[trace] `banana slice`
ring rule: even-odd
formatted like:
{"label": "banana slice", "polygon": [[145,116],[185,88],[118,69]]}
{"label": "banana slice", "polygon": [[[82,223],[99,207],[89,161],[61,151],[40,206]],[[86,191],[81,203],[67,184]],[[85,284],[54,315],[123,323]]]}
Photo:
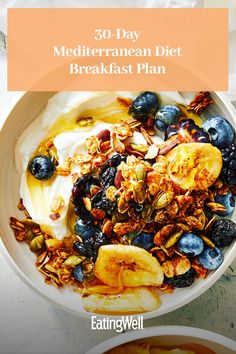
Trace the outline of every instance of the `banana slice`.
{"label": "banana slice", "polygon": [[105,285],[95,285],[93,286],[89,286],[83,289],[83,295],[97,294],[110,295],[120,294],[122,292],[123,288],[121,287],[122,288],[117,287],[117,288]]}
{"label": "banana slice", "polygon": [[163,270],[155,257],[154,257],[144,249],[134,246],[124,245],[107,245],[100,247],[97,260],[95,264],[95,268],[94,272],[97,278],[101,280],[105,284],[114,287],[120,287],[150,286],[160,286],[163,282]]}
{"label": "banana slice", "polygon": [[106,354],[148,354],[151,352],[149,351],[150,345],[147,343],[126,343],[128,344],[121,345],[106,352]]}
{"label": "banana slice", "polygon": [[168,172],[172,181],[178,185],[183,189],[188,189],[203,190],[209,188],[213,184],[220,174],[222,166],[222,156],[220,151],[215,147],[207,143],[189,143],[185,144],[180,144],[165,155],[169,161]]}
{"label": "banana slice", "polygon": [[125,315],[135,314],[142,313],[155,310],[160,307],[160,299],[156,293],[152,290],[148,288],[144,287],[133,287],[131,288],[126,288],[121,292],[119,294],[113,295],[96,294],[86,295],[82,297],[83,305],[86,311],[99,314],[120,315],[124,314]]}

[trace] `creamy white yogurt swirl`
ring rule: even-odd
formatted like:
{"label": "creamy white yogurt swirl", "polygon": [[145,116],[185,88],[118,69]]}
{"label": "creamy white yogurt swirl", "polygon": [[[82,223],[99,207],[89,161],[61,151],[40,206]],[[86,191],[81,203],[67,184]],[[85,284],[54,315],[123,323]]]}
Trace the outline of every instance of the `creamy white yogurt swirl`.
{"label": "creamy white yogurt swirl", "polygon": [[[59,162],[59,166],[63,166],[66,158],[76,153],[85,153],[85,142],[87,138],[93,135],[97,135],[102,129],[111,129],[118,120],[123,118],[122,113],[113,103],[117,101],[117,96],[123,96],[134,98],[137,96],[137,92],[75,92],[71,93],[66,92],[57,94],[50,99],[45,109],[36,120],[31,123],[19,138],[16,146],[15,155],[16,165],[21,177],[21,182],[20,195],[26,208],[34,221],[50,230],[54,237],[60,240],[68,234],[67,218],[72,186],[73,184],[71,176],[56,176],[51,182],[46,182],[38,181],[34,179],[34,184],[30,183],[29,173],[27,171],[28,164],[41,142],[53,136],[53,142],[57,150]],[[98,116],[93,127],[75,130],[75,122],[77,118],[85,112],[90,111],[100,111],[111,118],[103,120],[102,115]],[[161,93],[161,99],[163,104],[170,104],[175,102],[184,104],[189,101],[188,96],[172,92],[170,93]],[[49,217],[51,213],[50,207],[55,199],[61,196],[65,202],[63,208],[60,212],[60,218],[54,221]],[[133,141],[139,143],[145,143],[143,136],[136,132],[132,138]],[[160,142],[162,138],[155,136],[156,142]],[[79,172],[77,167],[72,173]],[[110,111],[108,113],[105,107],[109,107]],[[70,126],[74,128],[69,130]],[[114,124],[112,121],[114,116]]]}

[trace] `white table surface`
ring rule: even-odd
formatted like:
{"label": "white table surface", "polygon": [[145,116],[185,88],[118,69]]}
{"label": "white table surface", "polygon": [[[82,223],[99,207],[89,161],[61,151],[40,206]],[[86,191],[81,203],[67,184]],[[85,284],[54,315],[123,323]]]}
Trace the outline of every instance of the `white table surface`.
{"label": "white table surface", "polygon": [[[92,331],[90,321],[86,319],[80,318],[65,312],[55,307],[30,289],[16,276],[0,253],[0,354],[84,354],[86,351],[104,340],[113,336],[117,333],[113,331]],[[236,260],[232,265],[214,286],[193,302],[169,314],[153,319],[144,322],[144,327],[168,324],[194,326],[214,331],[236,340],[236,317],[235,319],[236,307],[235,297],[236,291]],[[0,111],[2,112],[7,102],[10,102],[14,96],[14,93],[0,93]]]}

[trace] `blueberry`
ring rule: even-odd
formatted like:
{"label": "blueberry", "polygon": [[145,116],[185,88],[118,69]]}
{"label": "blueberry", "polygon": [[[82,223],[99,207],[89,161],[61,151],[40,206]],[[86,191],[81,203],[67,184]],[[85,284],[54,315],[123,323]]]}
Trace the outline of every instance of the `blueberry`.
{"label": "blueberry", "polygon": [[101,171],[103,172],[109,167],[115,167],[119,166],[122,161],[126,162],[127,154],[117,154],[119,153],[115,154],[110,158],[106,161],[106,163],[102,166]]}
{"label": "blueberry", "polygon": [[79,216],[84,222],[90,224],[88,223],[92,224],[94,222],[94,218],[92,214],[87,210],[83,203],[83,200],[81,200],[81,205],[76,207],[75,208],[77,212],[76,214],[79,215]]}
{"label": "blueberry", "polygon": [[83,275],[82,265],[81,264],[77,265],[74,269],[73,274],[75,279],[80,282],[82,283],[84,279],[84,273]]}
{"label": "blueberry", "polygon": [[85,257],[87,252],[86,248],[84,244],[78,241],[76,241],[73,245],[73,249],[80,254],[80,255]]}
{"label": "blueberry", "polygon": [[223,166],[221,172],[220,179],[227,184],[231,185],[235,185],[236,183],[236,146],[235,144],[231,144],[226,147],[227,148],[222,148],[221,151],[222,156],[223,160]]}
{"label": "blueberry", "polygon": [[94,249],[97,253],[98,252],[99,248],[104,245],[108,244],[108,240],[106,236],[101,232],[99,232],[101,233],[97,235],[95,239],[94,245]]}
{"label": "blueberry", "polygon": [[217,117],[212,117],[205,121],[203,125],[203,127],[210,135],[212,144],[216,146],[217,147],[221,148],[225,147],[233,142],[234,138],[234,130],[230,123],[224,118],[219,116],[215,116]]}
{"label": "blueberry", "polygon": [[108,188],[110,186],[114,184],[114,181],[116,173],[116,168],[114,167],[109,167],[100,175],[100,179],[104,187],[104,188]]}
{"label": "blueberry", "polygon": [[179,251],[183,253],[189,257],[193,257],[198,255],[201,254],[204,248],[204,244],[201,238],[198,236],[194,234],[190,233],[184,233],[181,238],[178,242],[177,246],[179,250]]}
{"label": "blueberry", "polygon": [[228,183],[231,185],[236,185],[236,177],[234,176],[235,177],[231,177],[228,179]]}
{"label": "blueberry", "polygon": [[181,288],[188,287],[192,285],[194,281],[195,272],[193,268],[190,268],[187,272],[181,275],[172,277],[173,278],[165,278],[165,282],[169,285],[173,286],[174,287]]}
{"label": "blueberry", "polygon": [[91,201],[92,204],[92,208],[99,208],[99,207],[101,203],[103,198],[104,198],[105,195],[104,191],[105,193],[104,189],[99,190],[92,198]]}
{"label": "blueberry", "polygon": [[46,180],[50,179],[53,175],[55,170],[55,166],[49,157],[44,155],[37,155],[39,156],[35,156],[30,162],[28,168],[30,172],[36,179],[41,180]]}
{"label": "blueberry", "polygon": [[234,159],[232,159],[229,164],[229,168],[233,170],[236,170],[236,160]]}
{"label": "blueberry", "polygon": [[84,240],[89,238],[92,237],[95,239],[97,236],[101,234],[101,233],[100,229],[96,227],[91,225],[90,223],[85,223],[87,222],[81,219],[77,219],[76,223],[75,224],[75,234],[79,235]]}
{"label": "blueberry", "polygon": [[180,115],[180,109],[175,105],[165,105],[167,106],[163,106],[157,113],[155,119],[157,119],[161,121],[167,125],[173,124],[173,123]]}
{"label": "blueberry", "polygon": [[83,243],[87,251],[91,251],[89,250],[93,249],[94,243],[94,239],[95,239],[94,235],[91,234],[90,231],[86,231],[88,232],[84,233],[83,239]]}
{"label": "blueberry", "polygon": [[115,202],[113,202],[106,198],[106,190],[104,189],[102,189],[94,195],[94,196],[91,200],[92,204],[92,208],[102,209],[103,210],[109,215],[111,215],[116,211],[117,207],[117,203]]}
{"label": "blueberry", "polygon": [[72,200],[75,205],[81,202],[81,198],[85,196],[90,194],[90,188],[95,185],[97,186],[101,186],[100,185],[99,181],[95,177],[88,175],[80,177],[79,177],[75,183],[74,184],[72,190]]}
{"label": "blueberry", "polygon": [[79,215],[79,217],[84,223],[89,224],[87,223],[92,223],[94,220],[93,215],[89,212],[85,206],[83,201],[83,197],[79,198],[81,199],[77,199],[76,203],[78,204],[74,205],[74,210],[76,215]]}
{"label": "blueberry", "polygon": [[155,119],[154,122],[157,129],[163,132],[165,132],[167,128],[167,126],[164,122],[159,119]]}
{"label": "blueberry", "polygon": [[142,232],[137,235],[132,244],[135,246],[143,248],[147,250],[151,249],[154,245],[153,238],[154,240],[154,235],[149,233]]}
{"label": "blueberry", "polygon": [[106,237],[101,231],[99,228],[84,223],[82,219],[78,219],[75,225],[75,230],[77,234],[81,237],[82,241],[83,242],[76,241],[73,246],[73,249],[81,255],[86,257],[91,258],[94,260],[96,259],[98,251],[100,247],[101,246],[108,243],[108,241]]}
{"label": "blueberry", "polygon": [[101,232],[98,228],[90,226],[90,227],[86,229],[88,230],[83,231],[80,235],[82,239],[86,241],[86,240],[91,238],[95,239],[96,237],[100,236]]}
{"label": "blueberry", "polygon": [[210,270],[214,270],[218,268],[222,263],[224,259],[223,253],[222,253],[220,249],[216,247],[212,248],[208,247],[205,247],[202,253],[198,256],[198,260],[201,265],[206,269]]}
{"label": "blueberry", "polygon": [[79,255],[89,258],[95,259],[97,255],[94,249],[94,240],[91,236],[83,240],[83,242],[76,241],[73,246],[73,248],[77,253],[78,251]]}
{"label": "blueberry", "polygon": [[154,118],[159,107],[159,103],[157,94],[153,92],[150,92],[146,91],[137,96],[133,102],[130,108],[129,112],[132,116],[133,118],[143,122],[147,121],[149,117]]}
{"label": "blueberry", "polygon": [[82,235],[87,229],[90,222],[90,220],[84,220],[79,218],[76,220],[75,227],[75,234],[78,235]]}
{"label": "blueberry", "polygon": [[88,175],[78,178],[77,180],[74,184],[72,190],[72,202],[74,205],[74,210],[76,215],[79,215],[82,220],[86,223],[92,222],[93,221],[93,217],[91,213],[89,212],[85,206],[82,198],[88,195],[90,196],[90,190],[92,186],[97,185],[95,186],[100,186],[100,182],[95,177]]}
{"label": "blueberry", "polygon": [[220,216],[228,216],[232,214],[234,210],[235,204],[235,199],[232,193],[230,192],[229,192],[225,195],[216,195],[215,200],[216,202],[222,204],[224,207],[225,205],[226,211],[224,212],[218,212],[217,214]]}
{"label": "blueberry", "polygon": [[212,227],[210,233],[210,237],[216,246],[223,247],[229,246],[236,237],[236,225],[232,220],[224,219],[220,219],[215,222]]}

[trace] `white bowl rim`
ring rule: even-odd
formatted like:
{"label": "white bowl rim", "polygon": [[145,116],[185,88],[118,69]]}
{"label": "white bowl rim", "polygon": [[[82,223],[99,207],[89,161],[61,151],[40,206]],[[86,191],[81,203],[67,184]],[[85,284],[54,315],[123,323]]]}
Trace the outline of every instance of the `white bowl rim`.
{"label": "white bowl rim", "polygon": [[178,336],[193,337],[205,340],[224,346],[228,349],[235,351],[236,342],[235,342],[229,338],[214,332],[198,328],[193,327],[181,326],[167,325],[165,326],[156,326],[150,327],[140,331],[129,331],[123,334],[118,335],[103,342],[88,351],[86,354],[101,354],[108,350],[113,348],[119,345],[127,343],[136,340],[149,337],[164,336]]}
{"label": "white bowl rim", "polygon": [[[171,312],[178,309],[196,299],[212,286],[225,272],[236,257],[236,240],[228,254],[227,258],[219,268],[214,271],[210,278],[206,278],[199,288],[195,289],[187,296],[182,300],[177,301],[173,304],[170,304],[168,310],[162,310],[161,307],[157,310],[151,312],[143,313],[142,315],[144,320],[154,318]],[[73,310],[68,308],[66,305],[56,302],[53,297],[46,294],[40,289],[38,288],[36,284],[31,281],[17,265],[13,258],[9,254],[7,249],[2,240],[1,235],[5,231],[0,229],[0,251],[10,266],[13,270],[19,277],[26,284],[33,290],[38,294],[51,303],[61,309],[74,315],[85,318],[91,318],[95,313],[83,312],[76,310],[78,309]],[[21,98],[29,92],[24,91],[15,93],[15,97],[11,100],[8,107],[3,111],[4,118],[0,127],[0,137],[1,135],[1,130],[12,111]],[[226,97],[222,92],[218,92],[214,91],[213,93],[216,94],[233,117],[234,115],[236,121],[236,111],[233,105]],[[108,315],[95,314],[99,318],[103,318]],[[108,316],[111,318],[116,318],[119,316]],[[133,315],[133,317],[137,317],[139,315]]]}

